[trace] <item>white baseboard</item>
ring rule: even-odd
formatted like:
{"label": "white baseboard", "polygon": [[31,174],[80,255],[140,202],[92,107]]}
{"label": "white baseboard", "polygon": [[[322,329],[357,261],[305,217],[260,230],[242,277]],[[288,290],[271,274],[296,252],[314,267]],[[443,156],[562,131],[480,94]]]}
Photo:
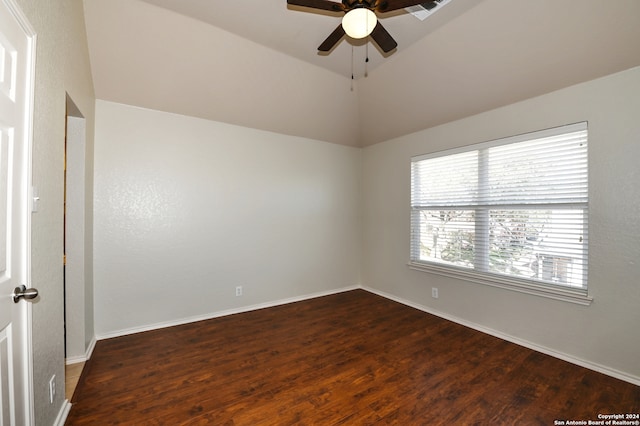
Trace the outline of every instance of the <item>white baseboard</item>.
{"label": "white baseboard", "polygon": [[94,335],[91,340],[89,344],[85,353],[85,357],[87,361],[88,360],[90,359],[96,344],[96,342],[97,340],[95,335]]}
{"label": "white baseboard", "polygon": [[359,285],[356,285],[347,287],[283,299],[237,308],[196,316],[158,323],[124,329],[97,335],[95,339],[101,340],[128,335],[148,331],[201,321],[225,316],[234,314],[247,312],[301,301],[329,295],[336,294],[361,288]]}
{"label": "white baseboard", "polygon": [[78,356],[67,357],[65,360],[65,364],[68,365],[84,362],[88,361],[91,357],[91,356],[96,344],[96,338],[97,337],[93,336],[86,350],[84,355]]}
{"label": "white baseboard", "polygon": [[69,400],[65,399],[59,412],[53,424],[53,426],[64,426],[66,420],[71,408],[71,404]]}
{"label": "white baseboard", "polygon": [[[635,376],[606,366],[581,359],[534,343],[442,312],[433,309],[376,289],[359,285],[289,298],[217,312],[170,321],[125,329],[97,335],[91,347],[92,352],[95,345],[95,340],[101,340],[174,326],[240,313],[287,304],[357,289],[361,289],[380,296],[417,309],[475,330],[533,350],[606,375],[640,386],[640,377]],[[67,359],[67,364],[72,364],[73,360]],[[90,352],[85,360],[90,358]]]}
{"label": "white baseboard", "polygon": [[635,376],[606,366],[588,361],[527,341],[469,321],[444,313],[379,290],[363,286],[361,288],[367,291],[380,296],[417,309],[475,330],[533,350],[568,362],[636,385],[640,387],[640,377]]}

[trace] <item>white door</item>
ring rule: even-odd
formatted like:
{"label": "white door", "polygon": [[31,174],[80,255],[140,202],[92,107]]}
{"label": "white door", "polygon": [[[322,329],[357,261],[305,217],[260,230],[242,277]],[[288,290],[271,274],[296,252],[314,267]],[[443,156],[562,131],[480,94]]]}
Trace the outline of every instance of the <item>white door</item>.
{"label": "white door", "polygon": [[33,60],[35,36],[27,21],[12,0],[0,0],[0,399],[2,404],[0,410],[0,426],[29,425],[33,422],[33,403],[31,377],[31,338],[30,334],[31,304],[23,298],[14,301],[14,289],[22,285],[28,286],[30,275],[30,218],[31,210],[29,202],[32,103],[33,97]]}

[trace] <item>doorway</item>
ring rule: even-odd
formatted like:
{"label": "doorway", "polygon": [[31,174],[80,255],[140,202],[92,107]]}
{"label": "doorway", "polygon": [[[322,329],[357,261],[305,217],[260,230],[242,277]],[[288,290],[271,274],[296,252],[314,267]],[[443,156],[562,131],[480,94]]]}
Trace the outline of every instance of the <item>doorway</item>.
{"label": "doorway", "polygon": [[91,232],[92,202],[92,193],[87,171],[87,154],[86,134],[86,121],[82,113],[68,94],[66,100],[66,117],[64,172],[64,254],[63,259],[64,281],[64,294],[65,360],[67,365],[86,362],[95,343],[93,331],[93,304],[91,254],[92,237]]}

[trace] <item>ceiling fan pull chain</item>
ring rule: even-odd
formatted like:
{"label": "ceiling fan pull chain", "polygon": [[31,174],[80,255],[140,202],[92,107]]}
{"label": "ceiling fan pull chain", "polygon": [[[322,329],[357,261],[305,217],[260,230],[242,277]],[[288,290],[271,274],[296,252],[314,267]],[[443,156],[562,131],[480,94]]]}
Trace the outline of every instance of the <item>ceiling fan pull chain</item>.
{"label": "ceiling fan pull chain", "polygon": [[350,90],[353,91],[354,72],[354,48],[352,44],[351,55],[351,81]]}
{"label": "ceiling fan pull chain", "polygon": [[368,77],[368,72],[369,54],[369,43],[367,40],[366,46],[366,50],[365,67],[364,76],[365,78]]}

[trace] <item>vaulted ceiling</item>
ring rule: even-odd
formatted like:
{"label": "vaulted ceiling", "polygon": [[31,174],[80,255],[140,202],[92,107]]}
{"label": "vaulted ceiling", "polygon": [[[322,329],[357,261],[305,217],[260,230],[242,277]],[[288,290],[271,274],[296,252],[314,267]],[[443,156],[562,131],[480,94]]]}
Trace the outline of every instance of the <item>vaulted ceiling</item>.
{"label": "vaulted ceiling", "polygon": [[402,10],[380,17],[383,24],[398,42],[398,48],[385,56],[373,45],[344,39],[328,54],[318,54],[317,47],[340,22],[340,16],[289,6],[285,0],[84,0],[88,41],[96,96],[101,99],[346,145],[366,146],[640,65],[640,0],[452,0],[423,22]]}
{"label": "vaulted ceiling", "polygon": [[[317,48],[328,35],[340,24],[342,15],[303,7],[287,5],[287,0],[240,0],[211,2],[211,0],[141,0],[202,21],[242,37],[305,61],[349,77],[351,73],[351,60],[352,48],[356,51],[360,60],[366,49],[362,47],[364,42],[345,37],[329,54],[318,52]],[[428,20],[422,21],[403,10],[381,15],[381,21],[385,27],[400,44],[398,50],[403,50],[447,22],[479,3],[481,0],[444,2],[443,5],[434,9]],[[368,69],[372,70],[384,62],[386,56],[373,45],[369,44],[369,56]],[[364,68],[361,60],[356,68],[355,78],[362,77]],[[327,0],[337,2],[340,0]]]}

